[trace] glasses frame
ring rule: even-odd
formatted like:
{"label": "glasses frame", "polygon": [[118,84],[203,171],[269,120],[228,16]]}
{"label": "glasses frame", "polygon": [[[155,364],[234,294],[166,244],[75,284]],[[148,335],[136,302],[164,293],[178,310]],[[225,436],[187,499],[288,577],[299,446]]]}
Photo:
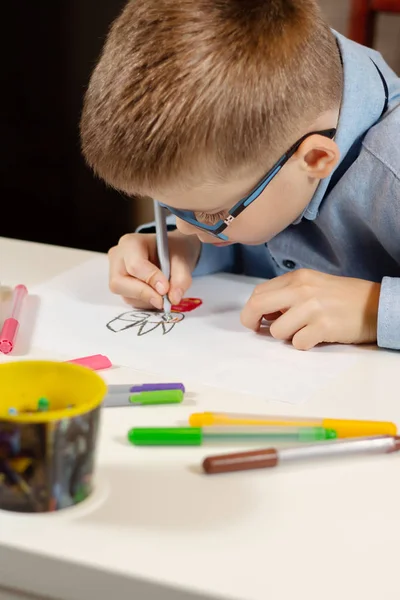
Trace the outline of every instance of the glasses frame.
{"label": "glasses frame", "polygon": [[336,133],[336,128],[319,131],[314,131],[306,134],[295,143],[290,148],[274,165],[263,177],[256,185],[249,194],[237,202],[229,212],[227,217],[212,225],[208,225],[197,221],[194,211],[176,209],[164,204],[160,204],[178,218],[224,241],[228,240],[228,237],[222,233],[241,213],[257,199],[283,167],[295,153],[306,139],[313,135],[320,135],[328,138],[333,139]]}

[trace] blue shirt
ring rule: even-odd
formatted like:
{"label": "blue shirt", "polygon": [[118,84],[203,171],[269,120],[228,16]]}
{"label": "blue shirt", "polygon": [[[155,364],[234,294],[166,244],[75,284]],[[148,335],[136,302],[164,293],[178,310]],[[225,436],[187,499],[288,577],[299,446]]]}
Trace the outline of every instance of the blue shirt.
{"label": "blue shirt", "polygon": [[[381,283],[378,319],[378,346],[400,350],[400,79],[388,66],[377,52],[359,45],[336,33],[342,58],[344,74],[344,88],[336,138],[343,160],[352,146],[359,140],[356,159],[327,194],[331,176],[321,181],[311,201],[299,219],[267,243],[259,246],[236,245],[219,248],[204,244],[194,275],[202,275],[222,271],[233,272],[268,279],[297,268],[307,268],[331,274],[353,277]],[[385,89],[377,65],[389,90],[388,109],[381,118],[385,102]]]}

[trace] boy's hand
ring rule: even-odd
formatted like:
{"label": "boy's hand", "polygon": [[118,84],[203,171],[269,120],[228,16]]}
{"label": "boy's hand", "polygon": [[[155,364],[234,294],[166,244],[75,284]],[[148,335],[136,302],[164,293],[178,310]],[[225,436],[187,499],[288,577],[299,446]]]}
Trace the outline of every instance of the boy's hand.
{"label": "boy's hand", "polygon": [[127,303],[137,308],[146,308],[153,307],[161,310],[163,306],[163,295],[167,294],[172,304],[179,304],[184,294],[190,286],[192,279],[191,275],[200,254],[201,243],[196,236],[187,236],[175,231],[168,234],[171,269],[170,283],[158,267],[156,236],[152,234],[127,234],[120,239],[118,245],[109,250],[109,286],[112,292],[122,296]]}
{"label": "boy's hand", "polygon": [[278,277],[257,286],[242,312],[241,318],[243,325],[255,331],[259,330],[263,318],[274,320],[270,327],[270,333],[275,339],[292,340],[293,347],[303,350],[307,350],[322,342],[351,343],[355,344],[375,342],[377,338],[377,321],[380,290],[380,284],[359,279],[329,275],[310,270],[302,269]]}

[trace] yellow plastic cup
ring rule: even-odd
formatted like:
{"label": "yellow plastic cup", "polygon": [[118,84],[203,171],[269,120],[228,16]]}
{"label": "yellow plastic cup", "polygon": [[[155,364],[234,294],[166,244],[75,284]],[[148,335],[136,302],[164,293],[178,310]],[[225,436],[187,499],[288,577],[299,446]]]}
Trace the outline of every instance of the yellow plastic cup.
{"label": "yellow plastic cup", "polygon": [[106,384],[98,374],[89,369],[74,364],[48,361],[22,361],[0,364],[0,509],[21,512],[41,512],[54,511],[77,504],[89,496],[92,491],[97,438],[101,405],[107,390]]}

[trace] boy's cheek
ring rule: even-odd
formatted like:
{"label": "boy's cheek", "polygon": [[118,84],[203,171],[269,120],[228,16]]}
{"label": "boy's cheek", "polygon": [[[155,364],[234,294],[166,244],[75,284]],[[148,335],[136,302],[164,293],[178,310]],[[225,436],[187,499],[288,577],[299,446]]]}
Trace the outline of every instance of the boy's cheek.
{"label": "boy's cheek", "polygon": [[259,223],[251,227],[247,226],[237,230],[239,231],[232,232],[232,235],[229,235],[229,240],[235,243],[240,243],[246,245],[261,245],[267,242],[280,231],[275,231],[266,223]]}
{"label": "boy's cheek", "polygon": [[276,214],[277,215],[260,216],[260,219],[256,222],[250,223],[242,227],[240,231],[232,232],[232,238],[236,237],[236,242],[249,245],[258,245],[265,244],[293,223],[292,215]]}
{"label": "boy's cheek", "polygon": [[179,232],[180,232],[185,235],[189,235],[198,234],[198,229],[195,227],[177,217],[176,218],[176,226]]}
{"label": "boy's cheek", "polygon": [[219,240],[213,236],[209,236],[206,232],[203,233],[200,229],[185,222],[177,218],[176,224],[178,231],[184,235],[188,236],[192,236],[194,235],[198,238],[200,242],[205,243],[214,243]]}

